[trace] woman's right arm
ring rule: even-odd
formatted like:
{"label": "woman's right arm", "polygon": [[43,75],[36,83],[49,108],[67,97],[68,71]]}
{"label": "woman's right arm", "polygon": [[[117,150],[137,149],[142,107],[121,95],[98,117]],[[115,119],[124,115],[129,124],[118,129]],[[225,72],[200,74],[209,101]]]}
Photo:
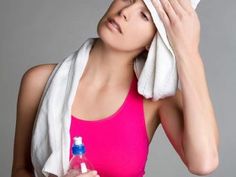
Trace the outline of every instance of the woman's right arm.
{"label": "woman's right arm", "polygon": [[15,133],[14,148],[13,159],[12,172],[11,177],[33,177],[33,167],[31,161],[31,143],[32,131],[35,118],[40,100],[44,89],[49,77],[53,70],[56,64],[45,64],[41,65],[35,66],[25,72],[22,78],[18,95],[17,106],[16,124]]}

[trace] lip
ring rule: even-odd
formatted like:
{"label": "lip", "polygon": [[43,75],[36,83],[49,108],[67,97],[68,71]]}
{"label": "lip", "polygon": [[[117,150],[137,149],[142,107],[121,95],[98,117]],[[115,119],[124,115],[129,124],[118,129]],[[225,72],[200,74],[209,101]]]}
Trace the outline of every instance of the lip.
{"label": "lip", "polygon": [[118,22],[113,18],[110,17],[107,19],[108,23],[109,23],[115,28],[122,34],[122,30]]}

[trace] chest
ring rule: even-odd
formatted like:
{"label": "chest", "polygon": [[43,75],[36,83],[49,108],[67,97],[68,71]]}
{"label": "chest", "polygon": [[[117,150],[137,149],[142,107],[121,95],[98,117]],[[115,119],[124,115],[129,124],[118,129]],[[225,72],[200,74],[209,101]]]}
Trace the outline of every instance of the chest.
{"label": "chest", "polygon": [[[74,117],[84,120],[89,120],[89,121],[105,119],[114,115],[121,110],[125,102],[128,97],[129,91],[128,89],[103,89],[105,88],[99,90],[93,91],[93,89],[87,90],[89,89],[84,89],[81,86],[77,91],[74,99],[71,112]],[[158,114],[158,110],[160,103],[151,101],[144,98],[143,97],[142,101],[145,125],[148,138],[150,143],[155,132],[159,124]]]}

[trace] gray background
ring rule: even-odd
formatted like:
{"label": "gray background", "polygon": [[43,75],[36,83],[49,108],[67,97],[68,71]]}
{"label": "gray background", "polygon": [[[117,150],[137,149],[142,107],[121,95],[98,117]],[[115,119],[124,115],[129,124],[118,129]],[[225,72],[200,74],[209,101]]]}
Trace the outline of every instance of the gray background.
{"label": "gray background", "polygon": [[[83,41],[89,37],[97,36],[96,31],[96,27],[99,20],[105,12],[111,1],[112,0],[96,0],[92,1],[84,0],[0,0],[0,114],[0,139],[1,143],[0,152],[0,176],[5,177],[10,176],[16,113],[16,104],[19,86],[22,75],[28,69],[33,66],[44,63],[56,63],[73,52],[80,46]],[[210,93],[217,117],[220,130],[221,145],[220,146],[220,164],[217,170],[209,176],[220,177],[235,177],[236,158],[235,117],[236,112],[235,102],[236,98],[234,90],[236,90],[236,64],[235,60],[236,42],[236,26],[234,21],[236,18],[236,2],[233,0],[224,1],[216,0],[202,0],[196,10],[199,16],[201,24],[201,36],[200,49],[205,67],[208,83]],[[149,157],[146,168],[146,177],[180,177],[195,176],[189,173],[172,147],[164,133],[162,127],[158,127],[150,147]]]}

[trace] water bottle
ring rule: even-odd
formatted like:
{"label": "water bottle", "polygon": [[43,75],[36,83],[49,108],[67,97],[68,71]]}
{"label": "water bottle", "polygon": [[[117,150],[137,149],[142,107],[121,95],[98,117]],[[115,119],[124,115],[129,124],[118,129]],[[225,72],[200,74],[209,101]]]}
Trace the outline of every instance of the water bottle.
{"label": "water bottle", "polygon": [[70,161],[69,167],[68,174],[77,175],[88,172],[94,170],[94,166],[92,164],[87,158],[85,154],[85,147],[82,141],[82,137],[73,137],[74,143],[72,147],[72,152],[73,156]]}

